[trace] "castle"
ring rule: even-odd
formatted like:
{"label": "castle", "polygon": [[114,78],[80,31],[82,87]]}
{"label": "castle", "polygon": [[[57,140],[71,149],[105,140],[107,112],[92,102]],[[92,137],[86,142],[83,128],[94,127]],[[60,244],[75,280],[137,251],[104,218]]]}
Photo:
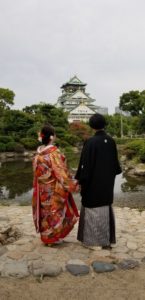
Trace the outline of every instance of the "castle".
{"label": "castle", "polygon": [[95,103],[95,99],[91,98],[89,94],[87,93],[86,92],[86,86],[87,84],[82,82],[77,76],[75,76],[61,86],[62,91],[62,95],[58,98],[56,106],[57,107],[63,108],[64,111],[68,112],[68,119],[69,123],[76,122],[74,121],[79,121],[88,122],[90,116],[97,112],[104,114],[108,114],[108,109],[106,108],[102,108],[93,104],[94,101]]}

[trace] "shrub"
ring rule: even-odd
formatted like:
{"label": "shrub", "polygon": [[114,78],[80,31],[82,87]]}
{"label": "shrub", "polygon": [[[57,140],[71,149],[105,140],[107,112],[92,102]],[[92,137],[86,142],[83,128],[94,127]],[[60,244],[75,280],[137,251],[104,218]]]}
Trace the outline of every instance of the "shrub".
{"label": "shrub", "polygon": [[139,154],[139,150],[145,145],[145,141],[143,140],[135,140],[133,141],[132,141],[128,143],[127,144],[125,148],[128,149],[130,149],[134,151],[136,153],[134,154]]}
{"label": "shrub", "polygon": [[37,139],[38,135],[38,129],[34,127],[30,128],[27,132],[27,136],[29,137],[33,137],[31,138]]}
{"label": "shrub", "polygon": [[36,139],[30,138],[23,138],[20,140],[20,144],[21,142],[22,144],[26,149],[35,150],[36,149],[38,145],[38,141]]}
{"label": "shrub", "polygon": [[6,150],[6,145],[5,144],[0,142],[0,152],[5,152]]}
{"label": "shrub", "polygon": [[141,162],[145,163],[145,145],[143,145],[139,151],[139,158]]}
{"label": "shrub", "polygon": [[19,153],[23,153],[25,150],[24,146],[22,144],[18,143],[16,143],[15,150],[15,152]]}
{"label": "shrub", "polygon": [[69,146],[69,143],[63,140],[63,138],[61,139],[62,138],[58,138],[56,140],[56,144],[57,144],[60,146],[58,147],[65,148]]}
{"label": "shrub", "polygon": [[126,155],[127,159],[131,160],[135,155],[136,153],[134,150],[130,149],[126,149],[124,154]]}
{"label": "shrub", "polygon": [[12,137],[10,136],[0,136],[0,143],[6,144],[10,142],[13,142],[14,141]]}
{"label": "shrub", "polygon": [[130,140],[131,139],[121,138],[114,138],[116,143],[116,144],[121,145],[123,145],[129,142]]}
{"label": "shrub", "polygon": [[11,151],[15,151],[15,148],[17,143],[12,141],[10,143],[9,141],[6,145],[6,151],[10,152]]}
{"label": "shrub", "polygon": [[139,139],[138,140],[134,140],[126,144],[124,149],[125,151],[125,153],[128,159],[132,159],[135,155],[136,156],[142,161],[144,160],[145,154],[145,140]]}

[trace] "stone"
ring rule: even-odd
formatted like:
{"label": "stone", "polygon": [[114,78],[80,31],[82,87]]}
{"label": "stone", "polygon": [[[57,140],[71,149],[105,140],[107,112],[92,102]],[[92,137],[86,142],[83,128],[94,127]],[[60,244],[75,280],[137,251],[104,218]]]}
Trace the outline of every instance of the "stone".
{"label": "stone", "polygon": [[24,253],[17,251],[10,251],[9,253],[8,251],[7,257],[8,257],[14,260],[18,260],[22,258],[24,255]]}
{"label": "stone", "polygon": [[134,242],[128,241],[127,244],[128,249],[132,250],[136,250],[137,248],[137,244]]}
{"label": "stone", "polygon": [[16,250],[16,245],[12,244],[8,244],[6,247],[8,251],[11,251]]}
{"label": "stone", "polygon": [[11,243],[15,242],[15,238],[14,237],[10,237],[7,239],[7,243]]}
{"label": "stone", "polygon": [[15,242],[16,245],[24,245],[28,243],[32,240],[32,238],[28,238],[24,237],[26,238],[22,238]]}
{"label": "stone", "polygon": [[92,266],[95,272],[98,273],[111,272],[115,270],[116,268],[117,267],[113,264],[104,262],[96,261],[94,261],[92,264]]}
{"label": "stone", "polygon": [[6,222],[10,221],[8,217],[6,217],[0,216],[0,223],[2,221],[6,221]]}
{"label": "stone", "polygon": [[88,274],[90,270],[89,266],[85,264],[82,260],[78,259],[72,259],[68,261],[66,267],[66,268],[72,275],[76,276],[80,275],[84,275]]}
{"label": "stone", "polygon": [[85,275],[89,273],[90,272],[90,268],[86,265],[82,265],[68,264],[67,266],[66,264],[66,268],[72,275],[76,276]]}
{"label": "stone", "polygon": [[34,276],[39,276],[43,275],[44,276],[55,277],[59,275],[62,271],[61,267],[57,265],[53,264],[49,264],[47,265],[46,265],[40,268],[34,269],[33,268],[33,272],[32,270]]}
{"label": "stone", "polygon": [[118,264],[119,268],[123,269],[124,270],[133,269],[137,267],[139,267],[139,262],[135,260],[131,260],[127,259],[129,260],[124,260]]}
{"label": "stone", "polygon": [[29,274],[28,268],[26,262],[20,262],[14,261],[16,262],[9,262],[4,264],[1,271],[1,276],[4,277],[11,277],[24,278],[30,275]]}
{"label": "stone", "polygon": [[28,253],[27,256],[27,260],[37,260],[41,258],[41,255],[33,252],[34,253]]}
{"label": "stone", "polygon": [[141,164],[141,163],[137,165],[136,166],[134,170],[134,175],[141,176],[145,176],[145,164]]}
{"label": "stone", "polygon": [[142,259],[143,257],[143,253],[141,252],[136,251],[132,253],[134,254],[132,256],[136,259]]}
{"label": "stone", "polygon": [[6,156],[7,158],[11,158],[15,157],[15,153],[11,152],[7,153],[6,152]]}
{"label": "stone", "polygon": [[43,245],[37,249],[38,253],[45,254],[51,253],[52,255],[52,253],[56,254],[58,252],[58,248],[56,247],[57,248],[47,247],[46,245],[46,247]]}
{"label": "stone", "polygon": [[141,262],[145,263],[145,258],[144,256],[141,260]]}
{"label": "stone", "polygon": [[31,243],[29,243],[23,246],[20,246],[20,249],[24,252],[30,252],[34,250],[35,248],[35,246]]}
{"label": "stone", "polygon": [[86,265],[82,260],[78,259],[72,259],[68,261],[67,264],[68,265]]}
{"label": "stone", "polygon": [[1,256],[7,252],[7,248],[4,246],[0,246],[0,256]]}
{"label": "stone", "polygon": [[42,269],[44,266],[44,261],[41,259],[37,259],[39,260],[29,261],[28,262],[29,268],[31,269],[31,273],[33,273],[33,270],[40,269]]}

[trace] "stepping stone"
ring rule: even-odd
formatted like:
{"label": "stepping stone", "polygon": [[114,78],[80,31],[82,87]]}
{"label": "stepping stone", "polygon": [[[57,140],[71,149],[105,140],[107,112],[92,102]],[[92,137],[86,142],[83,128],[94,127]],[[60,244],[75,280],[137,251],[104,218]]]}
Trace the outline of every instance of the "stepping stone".
{"label": "stepping stone", "polygon": [[42,275],[44,276],[55,277],[59,275],[62,271],[62,268],[60,266],[51,264],[47,264],[49,265],[45,265],[37,269],[33,269],[33,275],[36,276],[42,276]]}
{"label": "stepping stone", "polygon": [[139,262],[134,260],[124,260],[118,264],[119,268],[120,268],[124,270],[132,269],[136,267],[139,267]]}
{"label": "stepping stone", "polygon": [[111,272],[115,270],[116,268],[116,266],[114,264],[102,262],[96,261],[95,260],[92,264],[92,266],[93,268],[96,273]]}
{"label": "stepping stone", "polygon": [[72,275],[76,276],[80,276],[88,274],[90,270],[89,266],[88,266],[82,261],[78,259],[73,259],[69,261],[68,262],[66,266],[66,268]]}
{"label": "stepping stone", "polygon": [[15,261],[13,262],[9,262],[5,264],[4,265],[1,271],[1,276],[4,277],[11,277],[24,278],[30,275],[29,274],[28,268],[26,262],[19,262]]}

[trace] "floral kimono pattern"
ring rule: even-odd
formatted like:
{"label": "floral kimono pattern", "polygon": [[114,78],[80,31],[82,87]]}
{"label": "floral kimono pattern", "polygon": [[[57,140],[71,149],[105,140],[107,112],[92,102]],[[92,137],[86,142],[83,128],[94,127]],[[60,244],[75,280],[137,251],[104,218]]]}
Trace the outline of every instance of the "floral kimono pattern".
{"label": "floral kimono pattern", "polygon": [[33,188],[34,187],[33,193],[32,206],[34,223],[36,228],[36,231],[40,233],[42,241],[46,244],[52,244],[58,241],[66,236],[72,229],[74,225],[77,221],[79,216],[78,211],[72,196],[71,192],[74,192],[76,188],[76,181],[72,179],[69,173],[66,165],[64,156],[62,155],[57,147],[50,145],[52,146],[47,146],[41,150],[40,146],[33,162],[34,174]]}

